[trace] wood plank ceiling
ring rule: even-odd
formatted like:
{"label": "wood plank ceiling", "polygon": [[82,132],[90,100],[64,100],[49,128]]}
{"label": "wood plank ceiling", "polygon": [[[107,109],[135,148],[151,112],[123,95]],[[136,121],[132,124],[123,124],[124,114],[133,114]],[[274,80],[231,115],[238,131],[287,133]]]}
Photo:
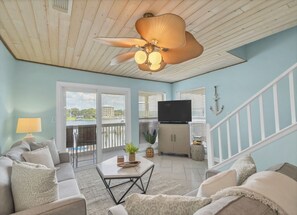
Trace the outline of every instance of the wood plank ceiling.
{"label": "wood plank ceiling", "polygon": [[[228,53],[230,50],[292,27],[297,25],[297,0],[73,0],[71,14],[60,12],[52,8],[50,0],[0,0],[0,33],[2,40],[14,55],[16,59],[65,67],[120,76],[162,81],[171,83],[242,62],[243,60]],[[176,65],[169,65],[162,71],[155,73],[150,73],[139,70],[135,62],[131,62],[113,66],[108,65],[112,58],[121,53],[128,52],[130,49],[111,47],[100,44],[92,39],[99,37],[139,37],[133,24],[146,12],[151,12],[156,15],[167,13],[173,13],[182,17],[187,25],[186,30],[192,33],[195,37],[204,47],[204,53],[198,58]]]}

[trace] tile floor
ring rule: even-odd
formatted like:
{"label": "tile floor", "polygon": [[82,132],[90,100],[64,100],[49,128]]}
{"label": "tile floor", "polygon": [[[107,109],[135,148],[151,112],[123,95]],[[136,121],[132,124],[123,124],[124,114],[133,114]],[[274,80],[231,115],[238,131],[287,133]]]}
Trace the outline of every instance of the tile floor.
{"label": "tile floor", "polygon": [[[186,180],[188,184],[191,184],[192,188],[196,189],[204,179],[204,174],[207,169],[207,160],[201,161],[196,161],[191,159],[187,157],[175,155],[163,155],[159,156],[156,152],[154,157],[148,159],[155,163],[155,170],[156,170],[166,177],[169,177],[174,179],[183,181]],[[125,155],[126,153],[122,150],[116,151],[103,153],[103,161],[117,155]],[[87,161],[79,162],[79,167],[75,169],[78,171],[81,169],[88,168],[89,165],[94,165],[91,160]],[[139,153],[144,154],[145,153]]]}
{"label": "tile floor", "polygon": [[158,169],[161,174],[167,177],[169,177],[178,180],[187,181],[187,183],[191,184],[193,189],[197,188],[203,180],[204,178],[204,174],[207,169],[207,162],[205,161],[195,161],[187,157],[178,156],[174,155],[162,155],[160,156],[156,155],[152,158],[150,158],[155,164],[155,168]]}

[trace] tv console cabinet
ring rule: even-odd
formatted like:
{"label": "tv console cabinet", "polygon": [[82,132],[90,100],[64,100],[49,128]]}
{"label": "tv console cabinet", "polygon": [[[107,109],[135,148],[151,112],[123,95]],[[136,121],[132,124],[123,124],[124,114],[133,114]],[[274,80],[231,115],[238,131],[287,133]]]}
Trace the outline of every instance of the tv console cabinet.
{"label": "tv console cabinet", "polygon": [[189,158],[190,156],[190,136],[189,125],[187,124],[159,124],[158,140],[159,146],[158,152],[160,156],[163,153],[179,154],[183,154],[188,155]]}

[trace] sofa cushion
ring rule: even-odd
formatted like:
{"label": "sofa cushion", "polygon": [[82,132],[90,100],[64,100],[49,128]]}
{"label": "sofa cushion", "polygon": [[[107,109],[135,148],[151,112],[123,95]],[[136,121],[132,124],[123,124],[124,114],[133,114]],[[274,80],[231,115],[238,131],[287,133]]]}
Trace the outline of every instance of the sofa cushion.
{"label": "sofa cushion", "polygon": [[273,171],[281,173],[288,176],[289,177],[295,180],[296,182],[297,180],[297,166],[295,166],[289,163],[283,163],[279,164],[272,166],[265,171]]}
{"label": "sofa cushion", "polygon": [[57,169],[56,174],[57,174],[57,178],[58,182],[59,182],[71,179],[75,179],[75,177],[73,169],[70,163],[62,163],[57,165],[56,164]]}
{"label": "sofa cushion", "polygon": [[175,195],[162,195],[164,194],[154,195],[133,194],[126,198],[126,209],[129,215],[147,215],[164,214],[177,215],[188,214],[192,214],[200,208],[210,203],[212,199],[208,198],[191,197]]}
{"label": "sofa cushion", "polygon": [[22,155],[26,161],[31,163],[40,164],[44,165],[49,168],[54,168],[54,164],[48,147],[46,145],[46,147],[35,150],[34,151],[24,152]]}
{"label": "sofa cushion", "polygon": [[227,196],[223,198],[221,198],[202,208],[197,211],[194,215],[209,215],[207,214],[216,215],[228,215],[232,214],[251,215],[249,214],[258,215],[276,215],[277,213],[275,212],[270,208],[266,205],[256,200],[251,199],[246,197],[232,196]]}
{"label": "sofa cushion", "polygon": [[59,197],[60,199],[65,198],[72,196],[79,195],[80,193],[79,186],[78,188],[77,181],[74,179],[69,179],[71,180],[67,180],[60,182],[59,183]]}
{"label": "sofa cushion", "polygon": [[224,171],[213,176],[204,181],[200,186],[198,190],[197,196],[200,197],[209,197],[219,191],[225,188],[233,186],[236,186],[237,182],[236,171],[234,170],[227,170],[229,171]]}
{"label": "sofa cushion", "polygon": [[42,148],[46,146],[48,146],[49,150],[53,160],[54,165],[56,165],[60,163],[59,153],[58,153],[57,149],[54,138],[53,140],[48,140],[38,143],[30,143],[30,147],[32,151],[37,149]]}
{"label": "sofa cushion", "polygon": [[108,213],[108,215],[114,215],[112,214],[117,215],[128,215],[127,211],[126,210],[122,204],[117,204],[119,205],[111,206],[113,207],[109,208]]}
{"label": "sofa cushion", "polygon": [[0,202],[0,214],[6,215],[14,212],[14,208],[13,199],[11,188],[11,182],[10,184],[11,178],[12,165],[13,161],[11,159],[1,156],[3,157],[0,157]]}
{"label": "sofa cushion", "polygon": [[23,162],[14,162],[12,166],[11,183],[12,192],[15,206],[15,211],[21,211],[33,207],[51,202],[52,202],[58,199],[58,184],[56,180],[56,175],[54,169],[50,169],[43,165]]}
{"label": "sofa cushion", "polygon": [[70,156],[69,152],[59,152],[59,155],[60,163],[70,163]]}
{"label": "sofa cushion", "polygon": [[30,151],[30,147],[28,143],[24,141],[19,141],[12,145],[10,149],[5,155],[6,156],[13,160],[20,161],[25,161],[23,157],[22,158],[22,153],[25,152]]}
{"label": "sofa cushion", "polygon": [[235,169],[237,173],[237,185],[241,185],[246,179],[257,171],[255,163],[251,155],[247,155],[240,158],[234,162],[230,169]]}

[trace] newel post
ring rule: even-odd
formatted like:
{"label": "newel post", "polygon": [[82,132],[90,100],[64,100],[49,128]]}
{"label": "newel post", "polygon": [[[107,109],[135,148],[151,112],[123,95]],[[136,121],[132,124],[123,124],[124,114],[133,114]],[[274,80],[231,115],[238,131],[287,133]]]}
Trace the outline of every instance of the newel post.
{"label": "newel post", "polygon": [[210,169],[214,164],[214,155],[213,144],[211,138],[211,129],[209,124],[206,124],[206,129],[207,137],[206,135],[207,151],[207,155],[208,165],[208,169]]}

